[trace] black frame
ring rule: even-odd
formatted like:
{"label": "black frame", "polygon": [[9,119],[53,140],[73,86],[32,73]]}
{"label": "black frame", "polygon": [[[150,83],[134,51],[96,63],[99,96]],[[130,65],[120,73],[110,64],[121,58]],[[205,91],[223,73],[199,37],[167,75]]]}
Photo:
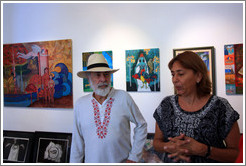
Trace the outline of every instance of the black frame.
{"label": "black frame", "polygon": [[[34,136],[34,132],[15,131],[9,130],[3,130],[3,163],[28,163],[32,161],[31,159],[32,157],[32,148]],[[11,157],[10,153],[12,148],[12,152],[13,156]],[[15,147],[14,143],[15,141],[16,145]],[[16,150],[18,151],[16,154]],[[18,154],[17,155],[17,156],[14,155]]]}
{"label": "black frame", "polygon": [[207,51],[209,52],[209,62],[211,62],[210,67],[211,73],[210,71],[210,76],[209,76],[212,83],[212,91],[211,93],[215,95],[216,95],[216,88],[215,71],[215,48],[213,46],[210,46],[206,47],[199,47],[189,48],[185,48],[173,49],[173,57],[177,56],[178,54],[183,52],[186,51],[192,51],[196,53]]}
{"label": "black frame", "polygon": [[36,131],[35,134],[35,138],[34,153],[33,162],[36,163],[68,163],[70,158],[70,153],[72,137],[72,133],[64,133],[52,132],[48,132]]}

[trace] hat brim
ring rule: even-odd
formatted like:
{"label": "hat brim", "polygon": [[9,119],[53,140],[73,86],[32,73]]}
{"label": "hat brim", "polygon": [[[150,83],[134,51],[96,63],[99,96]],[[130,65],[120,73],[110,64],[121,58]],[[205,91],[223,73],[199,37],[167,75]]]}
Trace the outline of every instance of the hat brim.
{"label": "hat brim", "polygon": [[112,69],[105,67],[95,67],[97,68],[93,68],[86,71],[79,71],[77,74],[77,76],[83,78],[87,78],[87,73],[96,72],[108,72],[113,73],[119,70],[120,69]]}

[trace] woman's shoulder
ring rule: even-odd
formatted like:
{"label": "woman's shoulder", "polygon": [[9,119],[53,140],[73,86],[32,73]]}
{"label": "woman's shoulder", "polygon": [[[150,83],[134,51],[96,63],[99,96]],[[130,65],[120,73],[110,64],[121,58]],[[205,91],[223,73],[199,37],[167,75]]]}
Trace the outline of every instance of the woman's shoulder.
{"label": "woman's shoulder", "polygon": [[172,114],[174,110],[173,108],[177,108],[175,107],[176,95],[170,95],[165,97],[164,97],[160,104],[159,105],[156,109],[153,115],[156,120],[158,123],[162,123],[164,119],[166,119],[165,121],[170,119]]}
{"label": "woman's shoulder", "polygon": [[214,100],[214,104],[218,105],[219,104],[228,105],[229,103],[227,99],[226,98],[214,95],[213,95],[211,99],[213,102]]}
{"label": "woman's shoulder", "polygon": [[168,95],[170,96],[165,96],[162,100],[157,108],[158,109],[162,109],[168,107],[169,107],[174,104],[176,103],[176,95]]}
{"label": "woman's shoulder", "polygon": [[224,113],[228,114],[232,114],[234,112],[236,115],[237,113],[237,112],[231,105],[227,99],[223,97],[217,96],[214,95],[212,98],[212,106],[215,110],[220,112],[224,114]]}
{"label": "woman's shoulder", "polygon": [[162,99],[161,103],[166,103],[169,102],[167,103],[174,102],[175,102],[176,98],[177,100],[177,95],[169,95],[167,96],[166,96]]}

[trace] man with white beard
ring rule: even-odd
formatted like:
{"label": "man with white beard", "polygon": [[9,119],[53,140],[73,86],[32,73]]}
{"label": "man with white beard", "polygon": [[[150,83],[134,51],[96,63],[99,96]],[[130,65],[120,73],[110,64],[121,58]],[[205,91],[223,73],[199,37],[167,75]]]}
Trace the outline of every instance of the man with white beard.
{"label": "man with white beard", "polygon": [[[76,102],[74,112],[74,122],[70,161],[72,163],[79,163],[83,162],[90,163],[110,163],[133,162],[139,162],[142,156],[142,152],[145,142],[147,134],[147,124],[137,106],[129,94],[122,90],[117,90],[111,87],[111,74],[117,71],[119,69],[110,69],[107,62],[102,54],[92,54],[88,59],[87,70],[78,72],[77,75],[82,78],[88,78],[88,79],[93,90],[93,93],[79,98]],[[135,124],[133,140],[133,144],[131,144],[131,135],[130,122]]]}

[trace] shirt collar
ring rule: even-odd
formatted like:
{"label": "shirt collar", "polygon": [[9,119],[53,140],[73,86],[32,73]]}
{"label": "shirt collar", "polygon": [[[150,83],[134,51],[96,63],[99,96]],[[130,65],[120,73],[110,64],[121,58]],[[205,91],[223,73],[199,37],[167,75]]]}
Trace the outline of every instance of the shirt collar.
{"label": "shirt collar", "polygon": [[[105,101],[104,102],[111,98],[112,98],[113,94],[114,96],[115,90],[112,86],[111,89]],[[92,91],[91,96],[91,100],[95,99],[97,101],[93,96],[94,91],[93,93]]]}

